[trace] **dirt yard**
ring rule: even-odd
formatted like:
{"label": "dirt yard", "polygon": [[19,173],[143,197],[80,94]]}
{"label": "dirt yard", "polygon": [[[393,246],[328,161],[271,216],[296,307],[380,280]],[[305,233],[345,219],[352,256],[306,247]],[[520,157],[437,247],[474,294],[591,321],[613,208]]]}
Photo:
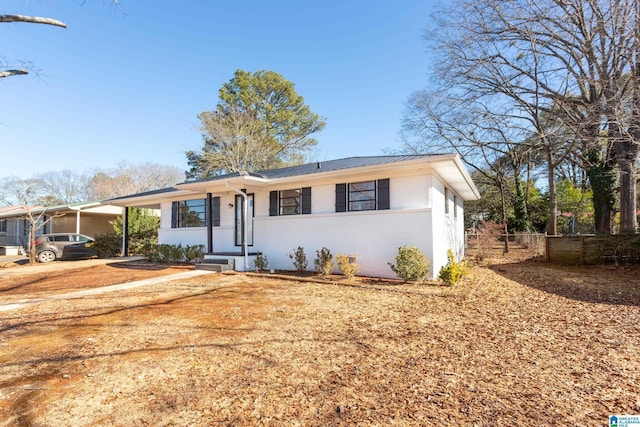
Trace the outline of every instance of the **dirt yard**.
{"label": "dirt yard", "polygon": [[[80,299],[47,302],[19,310],[0,312],[0,426],[317,425],[591,426],[608,425],[609,414],[640,414],[640,269],[636,267],[561,267],[533,260],[512,259],[488,260],[474,267],[465,282],[453,287],[358,280],[351,282],[316,283],[240,274],[226,275],[214,274]],[[134,280],[171,271],[105,266],[48,277],[26,276],[0,280],[2,302]]]}

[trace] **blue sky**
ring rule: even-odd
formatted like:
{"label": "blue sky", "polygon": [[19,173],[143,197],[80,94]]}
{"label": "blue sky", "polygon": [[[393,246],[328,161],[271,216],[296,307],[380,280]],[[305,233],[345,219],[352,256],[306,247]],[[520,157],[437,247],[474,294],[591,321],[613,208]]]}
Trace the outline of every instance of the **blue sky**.
{"label": "blue sky", "polygon": [[408,96],[428,84],[429,60],[421,34],[428,25],[437,0],[400,0],[396,2],[342,1],[308,2],[304,1],[122,0],[119,9],[111,6],[110,0],[3,0],[0,13],[46,16],[66,21],[68,29],[32,24],[0,24],[1,55],[5,61],[29,60],[39,69],[41,74],[0,79],[0,177],[15,175],[25,178],[40,172],[68,169],[82,171],[113,168],[122,161],[134,164],[148,161],[187,169],[184,151],[202,148],[197,113],[215,108],[220,86],[232,78],[235,69],[276,71],[292,82],[313,111],[327,119],[326,129],[314,136],[320,141],[312,160],[326,160],[352,156],[384,154],[384,150],[398,147],[401,115]]}

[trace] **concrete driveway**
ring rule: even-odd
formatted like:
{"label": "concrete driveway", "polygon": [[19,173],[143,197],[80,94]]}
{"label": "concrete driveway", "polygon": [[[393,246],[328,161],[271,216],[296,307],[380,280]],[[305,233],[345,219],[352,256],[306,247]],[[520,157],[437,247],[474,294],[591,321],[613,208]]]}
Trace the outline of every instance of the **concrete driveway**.
{"label": "concrete driveway", "polygon": [[[61,261],[55,261],[48,263],[37,263],[32,266],[28,265],[28,258],[23,256],[0,256],[0,277],[7,277],[27,274],[60,271],[72,269],[92,267],[92,266],[139,260],[144,259],[143,257],[119,257],[100,259],[77,260]],[[8,267],[2,268],[2,265],[15,263],[19,266]]]}
{"label": "concrete driveway", "polygon": [[[201,270],[191,270],[183,272],[124,283],[51,295],[35,298],[20,300],[8,303],[0,302],[0,312],[19,309],[54,300],[63,300],[90,297],[102,293],[112,292],[192,277],[211,273],[211,271]],[[16,257],[0,256],[0,274],[0,278],[38,273],[56,272],[73,269],[84,268],[113,263],[141,260],[144,257],[118,257],[103,259],[96,259],[69,261],[55,261],[48,263],[38,263],[32,266],[28,265],[28,259],[24,257]],[[18,266],[3,268],[1,266],[9,263],[18,263]]]}

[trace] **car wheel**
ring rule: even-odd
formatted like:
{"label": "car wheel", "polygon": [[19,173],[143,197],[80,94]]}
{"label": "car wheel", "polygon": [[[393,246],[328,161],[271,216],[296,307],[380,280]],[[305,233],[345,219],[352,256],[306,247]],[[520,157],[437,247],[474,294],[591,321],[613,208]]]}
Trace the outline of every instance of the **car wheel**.
{"label": "car wheel", "polygon": [[37,258],[39,262],[45,263],[53,261],[57,258],[56,257],[55,252],[46,250],[39,253]]}

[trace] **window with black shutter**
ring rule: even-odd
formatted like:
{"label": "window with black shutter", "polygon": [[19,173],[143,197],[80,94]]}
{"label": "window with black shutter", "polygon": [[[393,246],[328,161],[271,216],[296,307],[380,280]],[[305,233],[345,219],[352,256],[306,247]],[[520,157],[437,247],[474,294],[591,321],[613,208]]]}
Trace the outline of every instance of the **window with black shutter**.
{"label": "window with black shutter", "polygon": [[377,210],[386,210],[390,209],[390,181],[387,177],[386,179],[374,180],[342,184],[336,184],[336,212]]}
{"label": "window with black shutter", "polygon": [[295,189],[276,191],[271,191],[269,198],[270,202],[269,207],[269,216],[281,216],[305,214],[311,214],[311,187],[305,187],[300,189]]}
{"label": "window with black shutter", "polygon": [[172,228],[202,227],[206,226],[206,199],[196,199],[194,200],[177,201],[172,203]]}

